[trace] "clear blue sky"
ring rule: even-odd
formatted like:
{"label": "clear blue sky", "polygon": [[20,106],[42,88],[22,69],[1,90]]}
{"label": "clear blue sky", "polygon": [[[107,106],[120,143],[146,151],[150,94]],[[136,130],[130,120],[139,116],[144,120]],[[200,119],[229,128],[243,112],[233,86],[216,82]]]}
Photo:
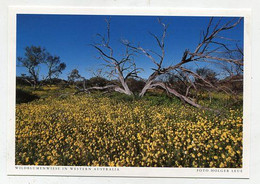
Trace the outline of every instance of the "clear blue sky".
{"label": "clear blue sky", "polygon": [[[61,57],[61,61],[66,63],[67,67],[59,77],[66,79],[70,71],[75,68],[79,70],[81,75],[87,78],[92,77],[92,71],[103,67],[104,61],[97,59],[98,53],[94,48],[88,45],[97,41],[96,33],[106,34],[106,23],[104,20],[110,16],[82,15],[37,15],[19,14],[17,17],[17,57],[23,57],[25,47],[31,45],[44,47],[50,53]],[[206,28],[210,18],[208,17],[171,17],[161,17],[162,22],[169,24],[165,41],[165,46],[166,54],[164,64],[166,66],[179,61],[185,49],[194,50],[199,41],[200,36],[200,32]],[[157,17],[151,16],[111,16],[111,44],[115,51],[116,56],[119,57],[123,50],[123,48],[119,41],[122,38],[140,44],[143,48],[152,49],[159,52],[158,48],[155,41],[148,32],[151,32],[158,35],[162,34],[162,27],[158,24]],[[243,20],[236,28],[225,32],[225,37],[240,41],[237,44],[243,47]],[[150,75],[153,63],[143,56],[139,56],[135,59],[138,67],[141,67],[145,70],[139,75],[144,78]],[[26,69],[21,67],[17,67],[17,76],[23,73],[27,73]],[[40,76],[45,75],[47,69],[42,66]],[[231,19],[232,18],[223,18],[223,23]]]}

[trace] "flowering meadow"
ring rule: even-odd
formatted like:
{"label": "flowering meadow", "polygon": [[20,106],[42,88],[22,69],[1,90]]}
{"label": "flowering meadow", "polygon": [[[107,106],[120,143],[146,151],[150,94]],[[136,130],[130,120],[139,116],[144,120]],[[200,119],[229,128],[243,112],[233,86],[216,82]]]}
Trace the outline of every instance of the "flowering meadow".
{"label": "flowering meadow", "polygon": [[50,97],[16,105],[16,154],[15,159],[17,165],[97,166],[154,167],[191,167],[242,168],[242,129],[243,125],[242,112],[242,108],[230,109],[220,115],[215,113],[197,109],[180,103],[154,104],[147,100],[142,99],[129,101],[119,100],[105,96],[77,95],[73,95],[63,98],[58,98]]}

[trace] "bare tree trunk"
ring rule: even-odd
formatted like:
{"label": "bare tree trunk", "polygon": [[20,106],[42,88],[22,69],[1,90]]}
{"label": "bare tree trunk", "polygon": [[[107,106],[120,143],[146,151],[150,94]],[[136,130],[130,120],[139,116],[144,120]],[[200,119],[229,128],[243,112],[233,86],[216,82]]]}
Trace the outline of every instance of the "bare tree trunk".
{"label": "bare tree trunk", "polygon": [[142,90],[139,94],[140,97],[143,97],[147,91],[147,90],[152,88],[152,86],[151,86],[154,81],[159,74],[157,73],[159,72],[155,72],[151,75],[150,76],[146,82],[145,85]]}
{"label": "bare tree trunk", "polygon": [[188,96],[190,89],[192,85],[191,85],[187,87],[186,91],[185,96]]}
{"label": "bare tree trunk", "polygon": [[24,81],[30,84],[32,88],[34,85],[32,82],[25,78]]}
{"label": "bare tree trunk", "polygon": [[74,94],[78,94],[80,92],[86,92],[88,93],[92,90],[114,90],[114,91],[128,95],[130,95],[127,91],[123,89],[116,85],[106,85],[108,86],[103,86],[101,87],[97,86],[93,87],[85,88],[82,89],[78,87],[75,87],[79,90]]}
{"label": "bare tree trunk", "polygon": [[[125,81],[121,81],[121,83],[124,89],[124,93],[127,95],[133,95],[132,90],[131,92],[128,86]],[[120,87],[120,89],[121,89],[121,88]]]}
{"label": "bare tree trunk", "polygon": [[121,88],[117,86],[116,88],[115,86],[114,90],[117,92],[123,93],[127,95],[132,95],[133,94],[128,88],[129,91],[124,90]]}
{"label": "bare tree trunk", "polygon": [[122,72],[119,66],[117,65],[116,69],[117,69],[119,77],[118,75],[118,77],[120,82],[124,89],[124,93],[127,95],[133,95],[132,90],[131,92],[126,82]]}
{"label": "bare tree trunk", "polygon": [[147,81],[141,92],[139,94],[140,97],[143,97],[147,91],[147,90],[152,88],[151,85],[153,81]]}
{"label": "bare tree trunk", "polygon": [[34,78],[33,83],[33,89],[36,90],[37,86],[37,82]]}

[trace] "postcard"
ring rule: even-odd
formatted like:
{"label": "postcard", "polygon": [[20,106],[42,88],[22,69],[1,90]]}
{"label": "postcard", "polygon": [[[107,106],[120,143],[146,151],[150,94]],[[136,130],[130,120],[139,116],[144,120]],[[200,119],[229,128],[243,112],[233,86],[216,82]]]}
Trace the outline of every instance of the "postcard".
{"label": "postcard", "polygon": [[44,175],[89,176],[168,177],[248,178],[249,176],[250,75],[250,10],[187,10],[183,9],[75,8],[47,7],[9,7],[9,94],[8,159],[8,175]]}

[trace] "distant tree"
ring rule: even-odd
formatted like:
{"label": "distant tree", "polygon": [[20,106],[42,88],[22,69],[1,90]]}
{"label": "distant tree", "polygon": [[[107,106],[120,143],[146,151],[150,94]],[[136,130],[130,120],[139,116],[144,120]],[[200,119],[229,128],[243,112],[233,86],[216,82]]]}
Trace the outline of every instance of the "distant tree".
{"label": "distant tree", "polygon": [[68,81],[73,84],[77,81],[76,80],[83,78],[80,76],[82,75],[80,75],[78,70],[77,69],[73,69],[69,74],[68,77]]}
{"label": "distant tree", "polygon": [[62,63],[59,56],[53,56],[48,53],[45,61],[43,62],[47,65],[48,69],[48,73],[46,79],[47,79],[51,82],[54,76],[55,77],[57,78],[62,72],[66,67],[66,65],[63,61]]}
{"label": "distant tree", "polygon": [[140,93],[145,84],[145,83],[144,81],[133,78],[129,78],[127,81],[127,83],[129,87],[130,90],[134,93]]}
{"label": "distant tree", "polygon": [[187,96],[188,96],[190,88],[193,86],[194,86],[196,90],[196,88],[194,83],[183,71],[175,70],[175,71],[167,73],[166,73],[161,81],[168,85],[169,86],[174,86],[174,87],[179,93],[184,94]]}
{"label": "distant tree", "polygon": [[96,86],[101,86],[99,87],[103,86],[106,86],[107,85],[109,81],[106,79],[102,77],[96,76],[98,77],[94,77],[90,78],[88,82],[91,87]]}
{"label": "distant tree", "polygon": [[[216,83],[218,79],[217,78],[217,73],[211,69],[204,67],[202,68],[200,68],[196,69],[196,73],[202,78],[207,81],[211,83],[211,84],[215,84]],[[196,83],[203,84],[204,84],[204,81],[202,79],[198,78],[195,79]]]}
{"label": "distant tree", "polygon": [[[33,86],[35,90],[38,86],[39,87],[42,82],[48,80],[50,83],[54,76],[57,78],[62,71],[66,68],[66,64],[65,63],[60,61],[60,57],[56,56],[52,56],[51,54],[46,51],[46,49],[39,46],[33,46],[29,47],[25,47],[25,57],[19,57],[17,58],[20,66],[23,67],[27,68],[29,75],[30,76],[26,76],[24,73],[21,77],[32,86]],[[47,65],[48,70],[42,80],[39,79],[40,67],[40,66],[44,64]]]}
{"label": "distant tree", "polygon": [[76,94],[80,92],[84,92],[86,88],[88,80],[87,80],[82,76],[80,75],[78,70],[77,69],[73,69],[69,74],[68,76],[68,80],[69,84],[70,84],[78,90],[76,93]]}
{"label": "distant tree", "polygon": [[241,94],[243,91],[243,75],[237,74],[239,75],[235,75],[229,76],[219,81],[219,85],[223,88],[227,90],[225,91],[232,92],[232,96],[236,98],[238,97],[237,94]]}
{"label": "distant tree", "polygon": [[31,80],[27,80],[34,88],[34,89],[38,86],[39,82],[39,76],[40,68],[40,64],[45,62],[47,55],[47,53],[45,49],[41,47],[32,46],[30,47],[26,47],[25,50],[25,56],[24,58],[20,57],[18,57],[18,61],[21,65],[23,67],[27,68],[27,70],[30,76],[29,76]]}

